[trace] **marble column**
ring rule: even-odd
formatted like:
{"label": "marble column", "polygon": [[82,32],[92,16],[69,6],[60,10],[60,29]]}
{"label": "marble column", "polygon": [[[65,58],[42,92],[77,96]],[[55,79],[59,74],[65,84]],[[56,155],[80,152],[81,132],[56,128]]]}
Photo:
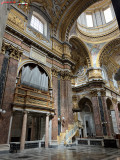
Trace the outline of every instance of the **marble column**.
{"label": "marble column", "polygon": [[101,120],[102,124],[103,134],[105,136],[107,136],[106,124],[105,119],[104,113],[102,99],[101,98],[101,94],[102,93],[98,92],[98,99],[100,112]]}
{"label": "marble column", "polygon": [[53,123],[52,128],[52,140],[57,140],[58,130],[58,85],[57,74],[56,71],[53,75],[52,80],[53,85],[54,83],[53,87],[53,91],[54,103],[55,112],[56,114],[52,120],[52,125]]}
{"label": "marble column", "polygon": [[23,119],[22,131],[21,136],[20,147],[20,151],[24,150],[25,142],[26,134],[27,120],[27,112],[25,110],[24,114]]}
{"label": "marble column", "polygon": [[45,147],[48,148],[49,138],[49,114],[47,114],[46,117],[46,124],[45,137]]}
{"label": "marble column", "polygon": [[101,124],[100,113],[98,101],[98,97],[97,96],[93,96],[92,99],[93,109],[94,119],[96,132],[96,136],[100,137],[103,136],[102,125]]}

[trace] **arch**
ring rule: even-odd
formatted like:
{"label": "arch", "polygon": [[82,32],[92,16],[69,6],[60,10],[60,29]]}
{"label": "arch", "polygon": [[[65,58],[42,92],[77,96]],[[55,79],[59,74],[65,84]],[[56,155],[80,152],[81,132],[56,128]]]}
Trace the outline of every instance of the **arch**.
{"label": "arch", "polygon": [[82,97],[84,98],[81,98],[78,104],[80,109],[80,112],[78,112],[78,121],[82,121],[81,122],[83,125],[83,132],[82,136],[83,135],[82,137],[92,137],[96,135],[95,128],[94,117],[92,103],[90,99],[86,97]]}
{"label": "arch", "polygon": [[81,2],[81,0],[76,0],[78,1],[72,1],[72,3],[68,9],[64,14],[64,16],[62,16],[62,17],[58,22],[55,27],[55,32],[58,32],[54,34],[57,34],[62,41],[68,41],[69,34],[70,30],[72,27],[74,23],[82,12],[83,12],[90,6],[96,2],[101,1],[99,0],[94,0],[88,1],[90,0],[85,0]]}
{"label": "arch", "polygon": [[84,49],[87,59],[88,63],[89,62],[91,63],[88,65],[93,66],[93,62],[92,59],[91,54],[86,45],[80,38],[74,35],[72,35],[71,37],[70,35],[69,41],[69,43],[71,39],[74,39],[79,42]]}
{"label": "arch", "polygon": [[[100,64],[103,59],[104,55],[107,53],[109,53],[110,56],[111,52],[115,51],[117,51],[113,49],[116,48],[116,46],[120,44],[120,38],[115,38],[117,39],[112,40],[105,44],[101,50],[99,52],[97,57],[96,66],[99,67],[100,67]],[[119,49],[120,47],[120,45],[119,48],[116,49]]]}
{"label": "arch", "polygon": [[72,44],[71,55],[72,58],[75,62],[76,63],[74,69],[73,68],[73,73],[76,73],[79,69],[80,66],[87,67],[87,68],[91,67],[92,63],[92,59],[90,53],[87,48],[83,41],[79,39],[79,38],[75,36],[71,36],[70,40],[69,38],[69,43]]}
{"label": "arch", "polygon": [[119,133],[118,132],[117,120],[116,117],[117,119],[114,107],[111,99],[109,98],[107,98],[106,101],[107,106],[108,118],[110,126],[111,134],[111,135],[115,133]]}
{"label": "arch", "polygon": [[92,112],[93,112],[92,104],[91,100],[87,97],[84,97],[80,99],[78,103],[78,105],[81,111],[84,109],[84,105],[85,106],[89,107],[91,113]]}
{"label": "arch", "polygon": [[107,98],[106,101],[107,105],[107,109],[110,110],[114,110],[112,100],[109,98]]}
{"label": "arch", "polygon": [[50,73],[52,73],[48,71],[43,65],[36,62],[32,60],[26,60],[28,59],[24,60],[19,64],[17,72],[17,76],[18,76],[20,71],[24,65],[31,63],[35,64],[42,68],[47,74],[49,78],[50,82],[50,89],[52,86],[52,81]]}

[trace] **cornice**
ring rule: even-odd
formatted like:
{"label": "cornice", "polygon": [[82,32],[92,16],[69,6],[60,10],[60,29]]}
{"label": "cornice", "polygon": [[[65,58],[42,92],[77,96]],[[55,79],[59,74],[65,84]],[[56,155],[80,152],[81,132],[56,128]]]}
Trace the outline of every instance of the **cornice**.
{"label": "cornice", "polygon": [[87,88],[89,88],[89,90],[91,86],[92,88],[95,87],[96,89],[100,89],[104,88],[105,84],[106,83],[102,80],[91,80],[93,81],[88,81],[87,83],[76,87],[72,87],[72,90],[76,92],[79,92],[86,89]]}
{"label": "cornice", "polygon": [[120,95],[120,94],[114,90],[106,86],[105,85],[105,89],[106,89],[118,95],[119,97]]}
{"label": "cornice", "polygon": [[76,30],[77,36],[81,38],[86,42],[91,43],[102,43],[110,41],[119,36],[120,34],[118,27],[114,28],[107,33],[108,34],[104,33],[103,35],[101,34],[102,35],[98,35],[96,34],[97,35],[88,34],[83,32],[79,29],[78,28],[77,26]]}
{"label": "cornice", "polygon": [[28,19],[28,18],[27,14],[20,9],[16,6],[15,5],[11,5],[10,8],[11,10],[12,8],[16,10],[21,14],[27,19]]}
{"label": "cornice", "polygon": [[49,57],[54,58],[62,62],[62,63],[66,63],[66,62],[70,64],[71,65],[75,65],[75,63],[71,60],[73,59],[69,60],[71,59],[62,58],[54,53],[51,49],[41,45],[29,38],[28,36],[21,33],[13,28],[7,24],[6,27],[6,31],[11,34],[12,34],[17,37],[21,37],[19,38],[23,40],[23,42],[28,42],[29,45],[32,45],[46,53]]}

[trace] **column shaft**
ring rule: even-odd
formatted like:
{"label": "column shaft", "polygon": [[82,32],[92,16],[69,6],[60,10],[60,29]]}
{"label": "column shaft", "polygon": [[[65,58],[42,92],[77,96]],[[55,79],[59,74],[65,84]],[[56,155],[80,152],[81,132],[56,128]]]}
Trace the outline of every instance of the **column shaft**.
{"label": "column shaft", "polygon": [[101,93],[99,92],[98,91],[98,96],[99,106],[101,118],[102,125],[103,133],[104,136],[107,136],[106,126],[105,121],[104,113],[102,101],[101,97]]}
{"label": "column shaft", "polygon": [[45,134],[46,132],[45,137],[45,147],[48,147],[49,137],[49,115],[47,115],[46,118],[46,129]]}
{"label": "column shaft", "polygon": [[23,121],[22,130],[21,136],[20,149],[21,151],[24,150],[25,142],[26,135],[26,131],[27,119],[27,112],[25,112],[23,117]]}
{"label": "column shaft", "polygon": [[103,136],[102,127],[101,125],[100,114],[98,100],[97,95],[96,97],[92,97],[93,111],[94,115],[94,119],[96,132],[96,136],[100,136],[99,137]]}

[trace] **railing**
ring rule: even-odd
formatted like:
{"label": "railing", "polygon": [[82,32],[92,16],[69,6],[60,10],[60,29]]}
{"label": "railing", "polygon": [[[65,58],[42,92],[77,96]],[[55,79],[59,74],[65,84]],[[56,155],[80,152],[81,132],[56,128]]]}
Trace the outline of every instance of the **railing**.
{"label": "railing", "polygon": [[17,87],[15,91],[14,102],[14,104],[18,104],[22,106],[22,105],[31,106],[34,108],[37,107],[37,108],[41,108],[54,109],[53,106],[53,98],[52,100],[49,94],[49,92],[45,92],[38,90],[32,90],[31,88],[31,90],[28,88],[21,87]]}
{"label": "railing", "polygon": [[[34,141],[25,141],[25,149],[29,149],[38,148],[45,147],[45,142],[41,140],[38,140]],[[11,142],[10,145],[10,152],[15,152],[16,150],[16,153],[19,149],[20,151],[20,142]]]}
{"label": "railing", "polygon": [[75,135],[79,128],[79,123],[77,122],[75,122],[72,129],[66,132],[65,139],[64,140],[64,144],[67,144],[72,143],[72,137]]}
{"label": "railing", "polygon": [[65,145],[70,144],[72,144],[72,141],[73,135],[74,137],[80,127],[82,128],[81,123],[79,122],[75,122],[74,125],[69,125],[68,127],[69,129],[65,131],[67,132],[63,133],[60,133],[60,137],[59,135],[57,138],[59,144],[63,142]]}
{"label": "railing", "polygon": [[103,141],[103,139],[89,139],[81,138],[77,138],[76,141],[77,141],[77,145],[90,145],[88,146],[93,145],[95,145],[98,146],[96,145],[100,146],[104,146]]}

